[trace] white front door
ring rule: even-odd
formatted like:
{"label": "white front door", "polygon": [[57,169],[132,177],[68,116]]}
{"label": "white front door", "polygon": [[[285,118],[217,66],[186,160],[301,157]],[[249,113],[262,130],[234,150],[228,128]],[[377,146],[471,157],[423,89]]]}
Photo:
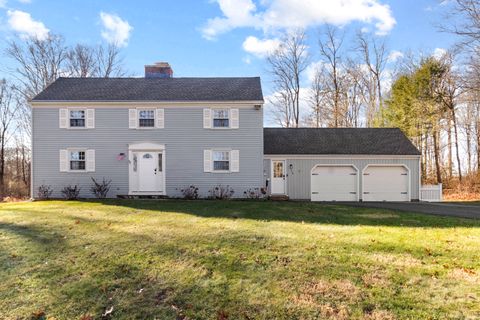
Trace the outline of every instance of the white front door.
{"label": "white front door", "polygon": [[272,160],[271,164],[272,168],[271,191],[272,194],[285,194],[286,184],[285,160]]}
{"label": "white front door", "polygon": [[138,174],[138,192],[147,192],[158,193],[163,191],[163,154],[159,152],[151,151],[146,152],[135,152],[134,157],[137,162],[137,168],[134,168]]}

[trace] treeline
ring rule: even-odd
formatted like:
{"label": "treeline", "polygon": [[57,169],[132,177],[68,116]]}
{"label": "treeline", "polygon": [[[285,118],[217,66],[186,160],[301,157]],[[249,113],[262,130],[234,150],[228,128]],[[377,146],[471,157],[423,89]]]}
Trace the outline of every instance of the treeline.
{"label": "treeline", "polygon": [[[305,32],[301,30],[290,32],[284,36],[279,47],[269,55],[268,61],[276,93],[269,99],[273,111],[272,115],[277,124],[286,127],[400,127],[422,153],[422,176],[426,182],[443,183],[450,187],[455,184],[470,191],[477,191],[477,178],[480,168],[480,2],[470,0],[456,0],[446,3],[445,24],[438,26],[438,32],[445,32],[457,38],[457,44],[447,50],[438,50],[428,55],[420,53],[390,51],[387,47],[388,38],[372,36],[360,31],[350,34],[344,29],[325,27],[317,34],[317,47],[307,47]],[[309,76],[308,85],[301,81]]]}
{"label": "treeline", "polygon": [[2,54],[12,62],[13,67],[5,71],[11,76],[7,79],[0,80],[0,200],[8,196],[21,198],[30,196],[31,136],[31,112],[29,101],[59,77],[102,77],[121,76],[126,74],[118,46],[112,45],[106,45],[90,46],[81,44],[67,45],[65,39],[59,35],[50,34],[46,39],[20,39],[9,42],[7,48]]}

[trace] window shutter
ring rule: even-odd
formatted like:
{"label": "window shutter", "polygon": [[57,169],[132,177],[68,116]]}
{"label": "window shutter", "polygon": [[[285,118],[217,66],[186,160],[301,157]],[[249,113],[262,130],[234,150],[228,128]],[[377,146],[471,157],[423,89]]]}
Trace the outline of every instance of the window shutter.
{"label": "window shutter", "polygon": [[67,172],[68,170],[68,151],[66,150],[60,150],[59,156],[60,155],[59,159],[60,167],[60,172]]}
{"label": "window shutter", "polygon": [[86,128],[94,128],[95,126],[95,109],[87,109],[86,112]]}
{"label": "window shutter", "polygon": [[231,166],[230,171],[233,172],[239,172],[239,150],[231,150],[230,154],[231,164],[230,164]]}
{"label": "window shutter", "polygon": [[135,109],[129,109],[129,128],[132,129],[136,129],[137,127],[137,110]]}
{"label": "window shutter", "polygon": [[156,127],[159,128],[164,128],[164,109],[156,109]]}
{"label": "window shutter", "polygon": [[211,172],[212,170],[212,151],[210,150],[204,150],[204,172]]}
{"label": "window shutter", "polygon": [[211,128],[212,124],[211,109],[203,109],[203,127],[206,128]]}
{"label": "window shutter", "polygon": [[231,109],[230,112],[230,127],[233,129],[238,129],[239,127],[239,109]]}
{"label": "window shutter", "polygon": [[59,109],[59,127],[62,128],[68,128],[68,109]]}
{"label": "window shutter", "polygon": [[91,149],[87,149],[89,150],[86,150],[86,171],[89,172],[94,172],[95,170],[95,150]]}

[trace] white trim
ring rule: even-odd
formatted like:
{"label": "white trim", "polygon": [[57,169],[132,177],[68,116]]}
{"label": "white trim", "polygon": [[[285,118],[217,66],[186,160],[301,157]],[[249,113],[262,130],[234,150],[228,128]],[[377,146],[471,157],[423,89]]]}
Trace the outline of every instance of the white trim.
{"label": "white trim", "polygon": [[[211,153],[211,171],[207,173],[223,174],[228,173],[235,173],[230,169],[232,169],[231,164],[232,166],[232,161],[231,152],[234,151],[230,148],[216,148],[212,149],[208,149]],[[228,152],[229,156],[229,170],[214,170],[214,152]]]}
{"label": "white trim", "polygon": [[[167,187],[166,185],[167,163],[165,145],[148,142],[137,143],[129,144],[128,153],[128,195],[167,195],[166,191]],[[134,191],[132,190],[133,182],[131,172],[133,157],[133,152],[143,152],[141,151],[161,153],[162,155],[162,176],[163,190],[160,192],[154,192]]]}
{"label": "white trim", "polygon": [[[357,187],[356,196],[357,200],[355,201],[360,201],[360,176],[359,178],[360,171],[356,165],[352,164],[315,164],[310,171],[310,201],[312,201],[312,189],[311,191],[312,183],[312,179],[311,181],[312,174],[315,168],[320,167],[351,167],[355,169],[357,174],[355,175],[357,176],[356,181],[356,189]],[[363,178],[362,180],[362,184],[363,184]],[[363,186],[362,185],[362,190],[363,190]]]}
{"label": "white trim", "polygon": [[[149,107],[147,108],[138,107],[134,109],[138,110],[137,111],[136,124],[136,128],[134,129],[141,130],[146,130],[159,129],[157,126],[157,113],[156,108]],[[154,120],[153,126],[140,126],[140,112],[143,111],[153,111],[153,122]]]}
{"label": "white trim", "polygon": [[[94,126],[91,128],[87,127],[87,115],[88,109],[85,105],[85,107],[67,107],[67,124],[66,129],[73,130],[81,130],[94,129],[95,125],[95,123],[94,121]],[[71,116],[71,111],[84,111],[84,126],[82,127],[72,127],[71,124],[71,119],[70,114]]]}
{"label": "white trim", "polygon": [[[283,159],[279,158],[280,159],[271,159],[270,162],[270,172],[270,194],[273,195],[284,195],[288,196],[288,186],[287,182],[288,178],[287,169],[287,159]],[[283,170],[284,168],[284,176],[285,174],[284,181],[284,193],[274,193],[272,192],[273,188],[272,189],[273,183],[273,162],[276,161],[283,161],[284,163]]]}
{"label": "white trim", "polygon": [[369,154],[361,155],[272,155],[266,154],[263,158],[267,160],[270,159],[278,159],[301,160],[317,160],[322,159],[339,160],[346,159],[350,160],[352,159],[371,160],[369,159],[388,160],[394,159],[396,160],[415,159],[415,160],[420,158],[420,155],[367,155]]}
{"label": "white trim", "polygon": [[[87,154],[88,148],[84,147],[69,147],[65,149],[62,149],[67,151],[67,170],[62,172],[75,173],[86,173],[90,172],[87,169]],[[71,153],[74,152],[84,152],[85,154],[85,161],[84,159],[85,165],[85,169],[83,170],[72,170],[71,167]]]}
{"label": "white trim", "polygon": [[129,150],[140,151],[148,151],[165,150],[165,146],[164,144],[160,144],[149,142],[141,142],[137,143],[134,143],[128,144],[128,148]]}
{"label": "white trim", "polygon": [[362,173],[362,185],[361,183],[362,191],[362,201],[364,201],[363,197],[364,187],[364,174],[368,167],[402,167],[406,169],[407,170],[408,178],[407,193],[407,197],[408,201],[412,201],[411,194],[411,173],[409,167],[403,164],[367,164],[363,169],[361,175]]}
{"label": "white trim", "polygon": [[53,101],[30,101],[30,105],[34,108],[41,107],[48,107],[61,106],[65,107],[86,106],[86,105],[94,107],[123,107],[130,108],[134,105],[141,107],[145,106],[154,108],[159,105],[162,108],[175,108],[180,106],[202,108],[227,107],[230,105],[234,105],[238,108],[253,108],[257,105],[263,106],[264,102],[263,100],[241,101],[87,101],[55,100]]}

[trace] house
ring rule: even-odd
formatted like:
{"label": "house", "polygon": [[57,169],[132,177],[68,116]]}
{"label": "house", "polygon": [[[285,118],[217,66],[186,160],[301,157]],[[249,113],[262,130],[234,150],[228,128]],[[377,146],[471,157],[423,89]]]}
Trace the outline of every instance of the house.
{"label": "house", "polygon": [[80,197],[92,197],[90,190],[92,177],[98,180],[105,178],[112,181],[109,197],[128,195],[158,195],[174,197],[182,196],[181,190],[191,185],[199,188],[200,196],[208,196],[211,189],[221,185],[231,187],[235,197],[243,197],[245,190],[267,186],[270,194],[287,196],[292,199],[331,200],[400,200],[405,201],[418,199],[419,169],[419,153],[398,129],[297,129],[263,128],[263,96],[259,78],[175,78],[168,62],[145,66],[145,78],[59,78],[31,101],[32,109],[32,197],[36,196],[38,187],[48,185],[54,190],[53,197],[62,197],[61,191],[65,186],[76,185],[81,188]]}

